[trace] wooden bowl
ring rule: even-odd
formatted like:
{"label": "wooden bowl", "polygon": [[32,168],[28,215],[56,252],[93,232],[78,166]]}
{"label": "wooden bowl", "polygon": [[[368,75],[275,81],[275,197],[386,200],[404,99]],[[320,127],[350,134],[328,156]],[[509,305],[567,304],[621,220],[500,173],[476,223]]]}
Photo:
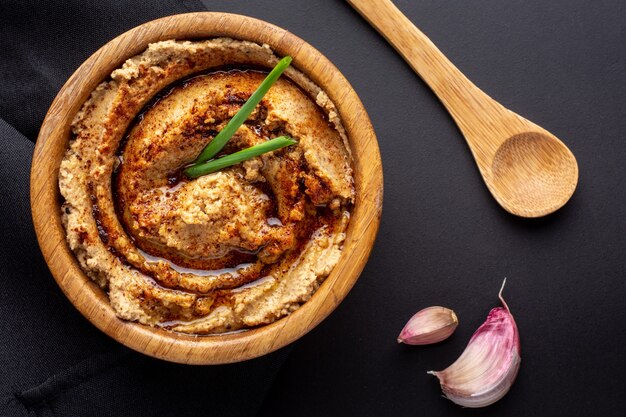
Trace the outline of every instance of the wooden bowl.
{"label": "wooden bowl", "polygon": [[[365,109],[349,83],[332,63],[313,47],[287,31],[257,19],[238,15],[206,12],[176,15],[148,22],[121,35],[106,44],[85,61],[64,85],[53,102],[42,125],[34,152],[31,171],[31,207],[34,224],[40,247],[52,273],[64,293],[82,314],[102,331],[128,347],[151,356],[175,362],[194,364],[219,364],[241,361],[263,355],[287,345],[308,332],[333,311],[353,286],[362,270],[372,249],[381,216],[383,182],[381,161],[375,134]],[[58,186],[59,167],[69,142],[71,121],[94,88],[127,59],[145,50],[149,43],[170,39],[204,39],[226,37],[268,44],[279,56],[290,55],[294,58],[293,64],[326,91],[337,107],[348,134],[353,154],[356,200],[341,257],[335,268],[311,299],[290,315],[266,326],[238,333],[212,336],[197,336],[175,333],[118,319],[110,305],[107,294],[84,274],[69,247],[61,220],[61,198]]]}

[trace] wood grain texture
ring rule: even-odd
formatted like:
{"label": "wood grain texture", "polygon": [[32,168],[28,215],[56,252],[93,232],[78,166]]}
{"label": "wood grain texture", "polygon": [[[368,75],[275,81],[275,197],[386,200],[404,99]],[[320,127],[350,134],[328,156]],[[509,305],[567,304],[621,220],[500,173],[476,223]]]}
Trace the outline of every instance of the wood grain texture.
{"label": "wood grain texture", "polygon": [[524,217],[540,217],[556,211],[568,201],[576,188],[578,177],[578,167],[575,157],[563,143],[548,131],[505,108],[486,94],[465,77],[417,27],[389,0],[347,0],[368,22],[378,30],[437,95],[452,116],[465,137],[484,180],[491,193],[501,206],[510,213]]}
{"label": "wood grain texture", "polygon": [[[188,364],[218,364],[242,361],[274,351],[304,335],[330,314],[345,297],[358,278],[370,254],[380,222],[383,186],[382,167],[377,141],[368,116],[354,90],[335,66],[309,44],[283,29],[253,18],[231,14],[206,12],[176,15],[149,22],[133,29],[112,40],[88,58],[68,80],[52,103],[41,128],[34,152],[31,170],[31,209],[39,245],[53,275],[65,294],[81,313],[102,331],[130,348],[161,359]],[[61,198],[58,188],[58,170],[69,141],[71,121],[93,89],[127,59],[145,50],[149,43],[171,39],[206,39],[222,36],[268,44],[279,56],[292,55],[293,65],[308,76],[326,92],[336,105],[348,134],[353,154],[356,200],[342,255],[336,267],[310,300],[292,314],[267,326],[239,333],[214,336],[196,336],[179,334],[117,319],[106,294],[83,273],[68,246],[61,220]]]}

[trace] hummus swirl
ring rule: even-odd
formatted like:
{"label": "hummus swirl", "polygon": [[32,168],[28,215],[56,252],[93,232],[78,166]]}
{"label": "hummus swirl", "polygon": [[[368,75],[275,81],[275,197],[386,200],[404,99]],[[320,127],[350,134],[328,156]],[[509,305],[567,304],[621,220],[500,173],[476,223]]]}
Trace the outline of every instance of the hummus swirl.
{"label": "hummus swirl", "polygon": [[350,156],[344,131],[333,104],[322,90],[292,67],[270,90],[221,152],[229,153],[287,134],[299,143],[191,181],[179,174],[232,118],[265,77],[265,72],[254,68],[270,68],[279,60],[267,46],[225,38],[195,42],[166,41],[150,45],[145,52],[131,59],[95,89],[74,120],[72,141],[60,168],[59,183],[65,201],[62,210],[69,244],[84,271],[108,292],[111,304],[120,318],[187,333],[208,334],[264,325],[290,313],[310,298],[338,261],[354,195]]}

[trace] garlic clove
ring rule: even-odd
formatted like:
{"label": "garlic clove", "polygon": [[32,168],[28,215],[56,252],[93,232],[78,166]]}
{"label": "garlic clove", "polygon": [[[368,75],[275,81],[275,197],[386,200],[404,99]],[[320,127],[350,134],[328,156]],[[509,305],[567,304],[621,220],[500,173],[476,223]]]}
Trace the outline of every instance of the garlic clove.
{"label": "garlic clove", "polygon": [[473,408],[483,407],[494,403],[500,399],[508,392],[518,373],[521,361],[519,333],[516,324],[502,295],[506,278],[498,295],[504,307],[498,307],[491,310],[485,322],[479,327],[470,340],[465,350],[453,364],[444,370],[437,372],[433,371],[427,372],[438,377],[443,392],[448,399],[461,406]]}
{"label": "garlic clove", "polygon": [[419,311],[410,319],[402,330],[397,339],[398,343],[403,343],[411,345],[424,345],[436,343],[444,340],[452,334],[458,325],[458,320],[456,314],[451,310],[447,308],[439,306],[432,306]]}

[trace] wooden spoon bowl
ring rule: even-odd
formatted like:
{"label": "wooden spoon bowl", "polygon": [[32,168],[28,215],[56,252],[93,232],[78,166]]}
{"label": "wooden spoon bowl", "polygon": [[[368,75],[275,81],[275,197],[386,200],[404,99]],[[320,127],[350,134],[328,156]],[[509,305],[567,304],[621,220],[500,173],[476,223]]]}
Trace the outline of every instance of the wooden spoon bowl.
{"label": "wooden spoon bowl", "polygon": [[[52,104],[42,125],[34,152],[31,173],[31,207],[34,224],[41,250],[56,281],[69,299],[83,315],[101,330],[126,346],[151,356],[171,361],[192,364],[217,364],[241,361],[259,356],[283,347],[308,332],[333,311],[352,288],[363,268],[371,251],[380,221],[383,184],[381,159],[375,135],[367,114],[355,92],[337,68],[313,47],[287,31],[262,21],[244,16],[220,13],[191,13],[162,18],[139,26],[110,41],[85,61],[64,85]],[[290,315],[269,325],[237,333],[202,337],[171,332],[121,320],[115,314],[105,293],[83,273],[68,245],[61,221],[61,198],[58,188],[59,167],[68,145],[72,119],[94,88],[127,59],[145,50],[149,43],[170,39],[206,39],[215,37],[230,37],[269,45],[279,56],[290,55],[294,58],[293,64],[324,90],[336,105],[348,135],[352,151],[356,194],[356,200],[340,260],[334,269],[311,299]]]}
{"label": "wooden spoon bowl", "polygon": [[490,175],[486,181],[488,187],[498,202],[511,213],[526,217],[538,217],[554,212],[566,203],[574,191],[577,182],[571,178],[577,179],[578,173],[577,164],[573,155],[561,141],[550,135],[537,132],[526,132],[509,137],[498,148],[493,158],[490,169]]}

